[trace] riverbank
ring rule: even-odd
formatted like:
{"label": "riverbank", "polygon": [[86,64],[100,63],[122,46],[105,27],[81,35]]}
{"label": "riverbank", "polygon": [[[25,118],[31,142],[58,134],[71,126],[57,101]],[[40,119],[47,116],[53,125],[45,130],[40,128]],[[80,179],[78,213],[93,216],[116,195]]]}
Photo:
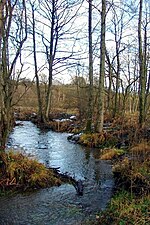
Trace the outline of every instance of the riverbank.
{"label": "riverbank", "polygon": [[59,186],[65,183],[71,184],[75,187],[77,194],[82,196],[83,194],[83,185],[81,180],[76,180],[72,177],[67,174],[60,173],[59,168],[48,168],[46,167],[41,163],[34,159],[31,159],[21,153],[15,153],[13,150],[6,152],[0,152],[0,169],[1,167],[0,176],[0,196],[3,195],[7,195],[7,194],[20,192],[37,190],[38,189],[51,187],[55,186]]}
{"label": "riverbank", "polygon": [[54,170],[46,168],[43,164],[34,159],[30,159],[30,158],[20,153],[15,153],[12,151],[8,151],[10,152],[1,152],[0,155],[0,165],[1,169],[0,174],[0,190],[2,194],[7,193],[24,191],[29,190],[33,190],[48,187],[61,185],[63,182],[61,178]]}
{"label": "riverbank", "polygon": [[85,131],[86,127],[86,121],[79,119],[78,115],[65,113],[53,113],[49,115],[49,121],[44,123],[40,122],[36,113],[31,111],[23,112],[18,112],[18,110],[15,114],[15,119],[18,120],[25,121],[23,120],[31,121],[37,125],[40,129],[45,130],[52,130],[56,132],[65,132],[72,133],[68,140],[75,142],[88,147],[99,148],[111,147],[122,148],[127,148],[141,142],[141,140],[150,141],[150,127],[147,123],[145,126],[141,127],[138,126],[136,120],[137,119],[134,115],[133,118],[126,116],[119,116],[113,119],[107,115],[105,116],[103,132],[97,133],[92,132],[87,134]]}
{"label": "riverbank", "polygon": [[101,212],[97,217],[97,222],[93,223],[96,225],[116,225],[125,224],[123,225],[132,224],[141,225],[146,224],[150,224],[150,144],[146,142],[142,142],[129,149],[127,154],[122,157],[118,160],[118,159],[114,161],[113,166],[113,172],[115,180],[115,184],[116,190],[112,198],[105,211]]}
{"label": "riverbank", "polygon": [[114,195],[108,205],[106,210],[97,215],[97,221],[92,223],[94,224],[92,225],[126,225],[130,224],[135,225],[146,225],[150,224],[150,194],[139,196],[138,197],[132,193],[131,192],[122,190]]}
{"label": "riverbank", "polygon": [[105,209],[113,193],[114,181],[112,175],[112,170],[111,163],[96,159],[96,152],[99,153],[98,149],[93,149],[71,143],[67,141],[68,134],[66,133],[54,132],[50,130],[42,130],[30,121],[17,121],[18,126],[15,127],[11,133],[7,145],[9,149],[14,149],[14,152],[21,152],[31,158],[36,158],[39,162],[43,163],[46,167],[59,168],[60,172],[70,175],[77,180],[81,180],[83,183],[83,195],[78,195],[74,186],[67,183],[60,185],[59,187],[55,186],[48,188],[43,188],[37,189],[28,193],[23,191],[21,193],[9,196],[4,196],[0,198],[1,211],[0,214],[0,221],[4,224],[29,224],[34,225],[41,224],[50,225],[83,224],[87,221],[94,220],[96,215],[100,210]]}
{"label": "riverbank", "polygon": [[[133,129],[128,129],[129,133],[123,136],[125,130],[117,130],[117,134],[115,137],[118,144],[121,143],[121,145],[116,145],[122,149],[123,149],[123,144],[124,138],[130,138],[129,141],[133,138],[134,142],[130,143],[129,144],[128,148],[125,148],[125,152],[120,156],[119,154],[119,160],[116,155],[112,154],[112,158],[115,165],[113,169],[114,175],[116,179],[116,185],[117,189],[121,190],[121,194],[117,194],[114,198],[112,198],[111,202],[107,210],[103,213],[97,215],[97,224],[119,224],[117,225],[130,223],[129,221],[131,220],[131,224],[139,224],[144,225],[140,221],[144,221],[143,217],[145,217],[145,222],[147,216],[149,213],[148,209],[149,203],[149,189],[150,185],[149,182],[150,166],[149,162],[150,158],[150,151],[148,139],[149,132],[145,133],[146,132],[140,133],[139,131],[135,133],[135,128],[131,128]],[[84,143],[81,144],[92,147],[101,147],[102,140],[104,144],[110,133],[108,132],[106,137],[106,133],[100,134],[92,134],[91,136],[87,135],[82,136]],[[122,210],[123,210],[124,200],[125,196],[122,191],[125,189],[128,191],[126,197],[131,204],[125,204],[127,210],[122,218],[123,213]],[[138,218],[138,222],[132,219],[130,213],[126,213],[129,209],[129,212],[132,207],[132,213],[136,215],[137,211],[140,216]],[[146,212],[144,214],[136,209],[136,204],[140,208]],[[109,151],[105,149],[103,152],[107,153],[107,157],[103,157],[103,158],[111,160],[111,157],[108,158],[108,152]],[[111,137],[114,138],[113,133],[116,134],[116,130],[113,132],[111,128]],[[100,158],[102,157],[102,150],[100,152]],[[117,137],[121,137],[122,139],[117,140]],[[110,152],[112,153],[112,148],[109,148]],[[107,217],[107,213],[111,215],[110,217]],[[112,212],[116,209],[116,214]],[[125,219],[125,215],[127,215],[126,221]],[[105,138],[101,138],[102,135]],[[142,144],[140,143],[142,138]],[[145,135],[147,137],[144,139]],[[137,136],[139,138],[136,140]],[[130,201],[132,196],[132,201]],[[113,221],[112,223],[109,221]],[[141,199],[140,194],[142,197]],[[47,128],[50,129],[50,127]],[[144,201],[141,200],[144,199]],[[103,223],[100,222],[103,221]]]}

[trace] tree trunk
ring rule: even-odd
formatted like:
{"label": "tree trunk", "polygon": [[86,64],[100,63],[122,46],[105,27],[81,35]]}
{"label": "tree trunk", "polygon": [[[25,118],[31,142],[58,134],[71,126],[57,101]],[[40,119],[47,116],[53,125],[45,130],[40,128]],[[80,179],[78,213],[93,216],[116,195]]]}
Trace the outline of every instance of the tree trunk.
{"label": "tree trunk", "polygon": [[32,9],[32,29],[33,35],[32,33],[33,41],[33,46],[34,62],[35,75],[36,81],[37,96],[38,100],[38,114],[40,121],[40,122],[44,122],[44,118],[42,105],[41,94],[40,89],[40,85],[38,73],[37,61],[36,50],[36,44],[35,29],[35,25],[34,10],[34,5],[31,5]]}
{"label": "tree trunk", "polygon": [[89,17],[88,21],[89,25],[89,83],[88,100],[88,110],[87,117],[86,132],[91,132],[92,128],[92,123],[93,107],[93,56],[92,39],[92,0],[89,0]]}
{"label": "tree trunk", "polygon": [[[55,0],[52,0],[52,12],[51,29],[50,44],[49,49],[50,49],[49,51],[47,47],[46,55],[47,53],[47,57],[49,68],[49,72],[48,83],[48,87],[46,96],[45,113],[45,117],[47,121],[49,117],[49,113],[51,104],[51,89],[52,83],[53,67],[53,63],[56,50],[57,43],[58,39],[57,26],[55,28],[55,10],[56,12],[55,4]],[[56,34],[56,38],[55,47],[54,44],[54,30],[55,29]]]}
{"label": "tree trunk", "polygon": [[109,71],[108,70],[109,82],[108,91],[107,106],[107,111],[109,111],[110,112],[112,108],[112,101],[111,103],[112,95],[112,79],[113,71],[112,64],[111,64],[108,52],[106,50],[106,55]]}
{"label": "tree trunk", "polygon": [[[21,40],[17,42],[16,50],[13,60],[11,56],[11,62],[9,62],[9,52],[10,32],[12,36],[12,33],[11,28],[13,16],[13,13],[18,2],[16,0],[13,5],[11,1],[6,1],[0,2],[0,150],[5,149],[5,145],[7,141],[8,135],[12,127],[13,119],[13,113],[12,115],[13,110],[12,106],[13,92],[14,86],[17,81],[13,82],[12,75],[13,70],[17,60],[21,52],[22,48],[23,45],[27,38],[27,22],[26,9],[25,0],[22,0],[21,4],[22,15],[24,15],[24,26],[22,26],[22,21],[20,21],[20,27],[16,27],[17,31],[23,34]],[[15,39],[17,37],[14,37],[14,41]]]}
{"label": "tree trunk", "polygon": [[[11,95],[10,88],[11,87],[10,80],[8,64],[8,34],[6,34],[5,26],[6,18],[4,15],[4,11],[6,7],[6,1],[4,1],[0,3],[0,49],[0,60],[1,58],[0,65],[0,102],[1,106],[0,119],[0,146],[1,150],[4,150],[8,135],[10,130],[11,124],[11,119],[10,114],[11,116],[11,112],[10,105],[11,107],[11,102],[10,93]],[[8,11],[9,14],[10,12],[10,18],[11,16],[11,8],[9,8]],[[10,26],[10,22],[7,28],[8,30],[9,32]]]}
{"label": "tree trunk", "polygon": [[115,28],[115,38],[116,52],[117,64],[116,79],[116,84],[115,97],[114,108],[113,113],[113,117],[115,117],[117,112],[118,112],[119,106],[118,102],[119,104],[118,97],[119,93],[120,79],[120,61],[119,48],[119,44],[117,39],[117,35],[116,26]]}
{"label": "tree trunk", "polygon": [[105,26],[106,20],[106,1],[104,0],[102,0],[102,4],[101,21],[101,35],[100,52],[100,69],[99,86],[98,103],[98,113],[97,117],[96,130],[97,132],[101,132],[103,131],[104,115],[104,86],[105,68],[105,50],[106,52],[105,43],[105,34],[106,24]]}
{"label": "tree trunk", "polygon": [[144,67],[144,59],[142,45],[142,36],[141,32],[142,20],[142,14],[143,4],[143,0],[140,0],[139,13],[138,30],[138,35],[139,51],[139,74],[140,78],[139,89],[139,123],[141,127],[144,123],[145,119],[145,97],[146,85],[146,81]]}

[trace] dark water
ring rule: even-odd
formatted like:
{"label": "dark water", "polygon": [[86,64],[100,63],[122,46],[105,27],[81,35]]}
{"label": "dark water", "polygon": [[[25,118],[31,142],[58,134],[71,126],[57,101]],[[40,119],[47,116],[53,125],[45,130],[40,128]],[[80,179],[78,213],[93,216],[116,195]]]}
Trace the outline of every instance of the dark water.
{"label": "dark water", "polygon": [[96,215],[99,211],[104,209],[111,198],[113,186],[114,185],[112,176],[111,165],[107,162],[96,159],[98,152],[97,150],[89,149],[83,147],[79,145],[76,145],[67,141],[68,134],[63,133],[63,134],[50,131],[46,132],[42,131],[31,122],[23,121],[21,126],[16,126],[10,136],[8,144],[9,148],[13,147],[17,151],[21,151],[31,156],[36,158],[47,166],[56,167],[60,167],[60,172],[66,172],[77,179],[82,179],[84,186],[84,192],[83,196],[78,196],[75,189],[72,185],[66,184],[59,187],[55,187],[39,190],[32,193],[25,193],[10,197],[0,197],[0,225],[72,225],[89,224],[89,220],[96,218]]}

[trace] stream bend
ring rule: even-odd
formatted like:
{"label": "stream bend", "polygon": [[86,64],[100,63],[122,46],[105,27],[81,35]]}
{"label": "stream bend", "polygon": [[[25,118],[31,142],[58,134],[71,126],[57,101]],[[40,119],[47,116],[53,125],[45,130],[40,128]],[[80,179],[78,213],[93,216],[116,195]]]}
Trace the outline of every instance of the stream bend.
{"label": "stream bend", "polygon": [[110,162],[102,161],[97,159],[98,151],[99,150],[86,148],[82,146],[68,142],[66,137],[70,134],[62,133],[58,133],[51,131],[42,131],[30,121],[17,121],[17,123],[21,123],[21,126],[16,126],[10,135],[8,143],[8,148],[12,148],[16,151],[20,151],[37,159],[48,167],[59,167],[60,173],[66,173],[78,180],[82,180],[84,187],[83,196],[78,196],[74,187],[68,184],[61,185],[60,187],[53,187],[35,191],[31,193],[25,193],[10,197],[0,197],[0,203],[1,207],[0,214],[0,225],[69,225],[89,224],[86,222],[96,218],[96,213],[105,208],[112,195],[114,183],[111,166]]}

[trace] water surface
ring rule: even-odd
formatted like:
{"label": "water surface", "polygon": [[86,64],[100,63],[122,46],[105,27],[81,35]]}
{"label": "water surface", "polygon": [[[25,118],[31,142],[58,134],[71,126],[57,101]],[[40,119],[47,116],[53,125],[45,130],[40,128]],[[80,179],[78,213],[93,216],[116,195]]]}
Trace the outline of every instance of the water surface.
{"label": "water surface", "polygon": [[72,185],[66,184],[59,187],[54,187],[40,190],[30,193],[25,193],[10,197],[0,197],[0,204],[1,208],[0,213],[0,225],[8,225],[6,224],[15,225],[76,225],[85,224],[88,220],[96,218],[96,214],[101,210],[105,208],[111,197],[114,183],[112,175],[111,166],[109,162],[102,161],[97,159],[98,150],[93,149],[89,149],[82,146],[71,143],[67,141],[67,136],[70,134],[62,133],[58,133],[51,131],[42,131],[34,124],[28,121],[23,121],[21,126],[16,126],[10,136],[8,144],[8,148],[12,148],[16,151],[20,151],[28,155],[37,159],[48,167],[59,167],[61,172],[67,173],[77,179],[82,179],[84,186],[84,192],[83,196],[78,196],[75,189]]}

